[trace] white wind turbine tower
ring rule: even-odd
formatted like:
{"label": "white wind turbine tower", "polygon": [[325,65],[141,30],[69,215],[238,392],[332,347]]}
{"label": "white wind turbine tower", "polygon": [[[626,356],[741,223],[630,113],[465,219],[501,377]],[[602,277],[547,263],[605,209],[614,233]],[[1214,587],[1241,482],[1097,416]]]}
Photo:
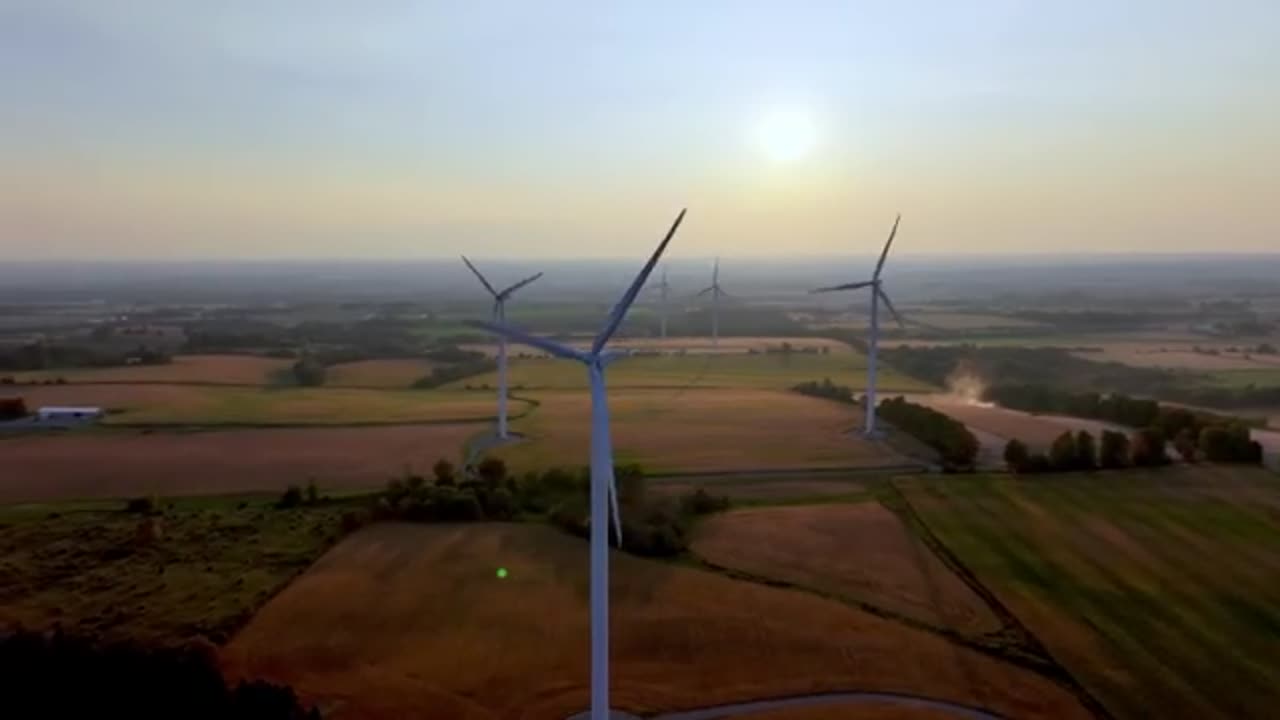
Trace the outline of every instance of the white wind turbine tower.
{"label": "white wind turbine tower", "polygon": [[474,321],[470,323],[512,340],[546,351],[554,356],[579,361],[586,366],[590,382],[591,404],[590,499],[591,720],[609,720],[608,541],[610,507],[617,539],[621,544],[621,527],[615,483],[604,372],[607,365],[626,353],[606,350],[606,345],[621,323],[685,216],[682,209],[656,250],[610,313],[605,324],[586,352],[500,323]]}
{"label": "white wind turbine tower", "polygon": [[723,290],[718,281],[719,258],[717,256],[713,268],[712,284],[698,293],[697,298],[710,292],[712,295],[712,344],[713,348],[718,348],[718,310],[720,297],[727,294]]}
{"label": "white wind turbine tower", "polygon": [[896,218],[878,261],[871,280],[863,281],[812,290],[811,293],[821,293],[859,289],[868,287],[872,288],[870,303],[870,310],[869,346],[867,370],[867,385],[865,395],[866,407],[864,434],[869,437],[875,436],[877,363],[879,328],[879,301],[883,302],[901,327],[905,327],[902,319],[893,306],[882,286],[881,273],[891,246],[895,237],[901,217],[900,213]]}
{"label": "white wind turbine tower", "polygon": [[[539,272],[520,281],[498,292],[466,257],[462,255],[462,260],[475,275],[494,299],[492,314],[494,322],[505,323],[505,306],[507,301],[518,290],[540,278],[544,273]],[[508,389],[507,344],[506,338],[500,336],[498,352],[498,437],[502,440],[508,439],[508,424],[507,401]]]}

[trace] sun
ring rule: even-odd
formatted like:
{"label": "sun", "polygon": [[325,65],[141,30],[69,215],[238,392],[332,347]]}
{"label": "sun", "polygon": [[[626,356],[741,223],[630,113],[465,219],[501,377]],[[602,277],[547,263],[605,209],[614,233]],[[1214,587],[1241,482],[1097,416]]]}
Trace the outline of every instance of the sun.
{"label": "sun", "polygon": [[756,129],[756,137],[760,150],[770,159],[777,162],[789,162],[798,160],[808,155],[817,144],[817,132],[812,116],[801,109],[777,109],[769,112],[761,117]]}

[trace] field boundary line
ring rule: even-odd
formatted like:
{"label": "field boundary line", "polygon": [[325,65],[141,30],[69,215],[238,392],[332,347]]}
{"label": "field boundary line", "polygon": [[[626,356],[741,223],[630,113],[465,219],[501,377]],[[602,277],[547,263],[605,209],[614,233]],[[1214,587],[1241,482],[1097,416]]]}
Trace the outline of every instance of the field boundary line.
{"label": "field boundary line", "polygon": [[890,510],[900,515],[906,525],[917,533],[924,544],[975,593],[985,602],[1008,629],[1012,629],[1031,652],[1039,654],[1038,665],[1048,671],[1042,674],[1074,694],[1084,707],[1096,717],[1106,720],[1114,720],[1114,716],[1099,700],[1092,695],[1048,649],[1022,621],[952,552],[932,530],[896,484],[890,479],[887,490],[891,495],[891,504],[881,503]]}
{"label": "field boundary line", "polygon": [[1056,682],[1054,675],[1057,668],[1054,664],[1028,654],[1011,654],[1002,648],[1006,646],[996,646],[982,642],[953,629],[940,626],[910,616],[845,594],[833,593],[808,586],[717,564],[703,558],[690,549],[687,556],[695,568],[742,582],[748,582],[777,589],[801,592],[844,605],[848,607],[915,630],[930,633],[956,645],[979,652],[993,658],[1033,672]]}

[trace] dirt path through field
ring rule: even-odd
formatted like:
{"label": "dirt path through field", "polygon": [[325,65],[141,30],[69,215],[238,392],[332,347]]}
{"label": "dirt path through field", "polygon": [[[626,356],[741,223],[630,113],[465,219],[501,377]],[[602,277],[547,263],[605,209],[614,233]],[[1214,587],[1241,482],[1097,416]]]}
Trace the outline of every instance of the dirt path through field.
{"label": "dirt path through field", "polygon": [[[779,710],[837,705],[865,704],[870,705],[891,705],[898,708],[907,709],[937,710],[959,718],[974,720],[1001,720],[1002,716],[981,709],[931,698],[913,695],[878,692],[836,692],[794,696],[720,705],[652,716],[650,720],[719,720]],[[639,720],[639,716],[613,711],[611,720]],[[568,720],[589,720],[590,713],[586,711],[573,716]]]}

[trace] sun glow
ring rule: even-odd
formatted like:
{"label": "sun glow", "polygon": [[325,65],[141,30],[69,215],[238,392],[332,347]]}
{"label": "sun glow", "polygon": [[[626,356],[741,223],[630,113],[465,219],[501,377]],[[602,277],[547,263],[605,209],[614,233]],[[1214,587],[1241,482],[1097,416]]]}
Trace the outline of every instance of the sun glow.
{"label": "sun glow", "polygon": [[770,159],[777,162],[789,162],[798,160],[809,154],[817,144],[817,131],[811,115],[803,110],[793,109],[778,109],[770,112],[761,117],[756,130],[756,140],[761,151]]}

